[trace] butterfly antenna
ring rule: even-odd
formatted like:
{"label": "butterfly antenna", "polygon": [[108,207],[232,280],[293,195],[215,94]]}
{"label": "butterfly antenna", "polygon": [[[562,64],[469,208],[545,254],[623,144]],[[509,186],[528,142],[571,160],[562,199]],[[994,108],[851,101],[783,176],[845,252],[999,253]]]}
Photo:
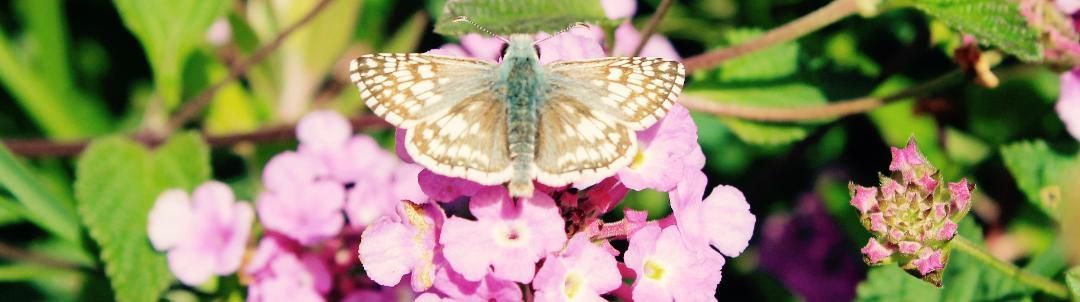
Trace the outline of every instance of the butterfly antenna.
{"label": "butterfly antenna", "polygon": [[581,22],[575,22],[569,26],[564,29],[557,32],[547,37],[537,41],[532,44],[536,45],[551,38],[567,32],[576,28],[580,27],[587,28],[591,28],[587,23]]}
{"label": "butterfly antenna", "polygon": [[465,16],[457,16],[451,21],[455,23],[464,22],[469,23],[482,32],[487,34],[500,40],[506,43],[510,43],[510,41],[503,37],[497,35]]}

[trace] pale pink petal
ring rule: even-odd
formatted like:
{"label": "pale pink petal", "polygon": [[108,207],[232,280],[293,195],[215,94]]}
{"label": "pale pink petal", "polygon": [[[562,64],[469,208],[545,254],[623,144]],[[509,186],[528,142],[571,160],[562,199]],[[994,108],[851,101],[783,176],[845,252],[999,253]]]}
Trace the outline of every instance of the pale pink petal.
{"label": "pale pink petal", "polygon": [[450,217],[444,225],[439,241],[444,245],[443,253],[453,269],[462,275],[468,280],[479,281],[490,272],[489,267],[491,263],[491,253],[497,249],[491,235],[493,227],[491,223],[477,222],[468,221],[459,217]]}
{"label": "pale pink petal", "polygon": [[463,196],[471,196],[485,186],[463,179],[443,176],[426,169],[418,173],[418,182],[423,192],[433,200],[444,202],[448,202]]}
{"label": "pale pink petal", "polygon": [[738,256],[747,246],[752,235],[756,218],[750,211],[750,207],[741,191],[734,187],[721,185],[714,188],[709,197],[704,200],[701,213],[704,224],[702,230],[707,238],[709,243],[726,256],[733,257]]}
{"label": "pale pink petal", "polygon": [[934,251],[925,253],[918,259],[913,260],[912,262],[916,267],[919,270],[920,274],[925,275],[937,270],[943,269],[944,265],[941,251]]}
{"label": "pale pink petal", "polygon": [[483,36],[479,34],[474,33],[461,36],[461,44],[469,54],[469,57],[495,62],[501,59],[502,54],[501,53],[502,47],[505,43],[500,39],[493,37]]}
{"label": "pale pink petal", "polygon": [[865,246],[861,250],[861,251],[869,261],[869,263],[878,263],[892,255],[893,251],[881,244],[876,240],[874,238],[870,238]]}
{"label": "pale pink petal", "polygon": [[888,231],[888,227],[883,214],[884,213],[878,212],[872,213],[869,216],[871,226],[870,229],[871,231],[885,233]]}
{"label": "pale pink petal", "polygon": [[210,279],[213,274],[215,263],[214,259],[205,255],[201,250],[181,247],[170,250],[167,255],[167,259],[170,270],[182,283],[192,286],[198,286]]}
{"label": "pale pink petal", "polygon": [[919,250],[922,246],[920,243],[912,241],[902,241],[898,244],[899,248],[898,249],[900,253],[911,255],[915,255]]}
{"label": "pale pink petal", "polygon": [[971,194],[970,187],[965,177],[959,182],[949,183],[948,186],[950,191],[951,201],[956,211],[962,211],[967,209],[969,203],[971,198]]}
{"label": "pale pink petal", "polygon": [[226,231],[229,235],[224,246],[219,252],[220,254],[218,258],[219,262],[215,273],[219,275],[227,275],[237,271],[243,259],[244,254],[247,242],[254,219],[254,212],[250,204],[246,202],[240,202],[233,205],[233,216],[231,222]]}
{"label": "pale pink petal", "polygon": [[[624,23],[617,28],[615,32],[615,42],[613,54],[621,56],[631,56],[642,38],[641,33],[637,31],[631,23]],[[656,57],[674,60],[680,60],[682,59],[668,39],[658,34],[654,34],[642,49],[638,56],[647,57]]]}
{"label": "pale pink petal", "polygon": [[348,121],[339,113],[327,110],[321,110],[305,114],[296,127],[297,138],[303,148],[316,152],[323,152],[342,147],[352,132],[351,126]]}
{"label": "pale pink petal", "polygon": [[156,200],[154,206],[150,211],[148,217],[148,236],[150,241],[156,250],[162,251],[170,249],[187,240],[189,236],[193,215],[188,195],[183,190],[173,189],[161,193]]}
{"label": "pale pink petal", "polygon": [[374,224],[369,226],[363,233],[359,248],[359,257],[368,276],[377,283],[383,286],[394,286],[398,284],[403,276],[411,271],[416,260],[411,242],[412,237],[414,233],[405,226],[392,220],[388,217],[384,217]]}
{"label": "pale pink petal", "polygon": [[637,1],[631,0],[600,0],[601,4],[605,12],[606,16],[610,19],[620,19],[633,17],[637,7]]}
{"label": "pale pink petal", "polygon": [[851,199],[850,203],[862,213],[864,214],[878,206],[877,195],[877,189],[873,187],[869,187],[855,186],[855,196]]}
{"label": "pale pink petal", "polygon": [[937,240],[948,240],[952,239],[956,232],[958,228],[957,224],[950,220],[946,220],[941,227],[937,235]]}

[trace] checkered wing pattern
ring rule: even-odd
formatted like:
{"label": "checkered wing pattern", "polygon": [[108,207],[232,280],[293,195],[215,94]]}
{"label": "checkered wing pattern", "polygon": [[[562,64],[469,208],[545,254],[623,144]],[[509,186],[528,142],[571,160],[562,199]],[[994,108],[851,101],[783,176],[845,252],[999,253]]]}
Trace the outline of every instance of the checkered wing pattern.
{"label": "checkered wing pattern", "polygon": [[500,99],[501,93],[492,90],[495,64],[473,59],[423,54],[371,54],[355,59],[351,64],[351,79],[357,86],[364,102],[373,112],[395,126],[406,129],[405,146],[413,160],[438,174],[455,177],[463,177],[484,184],[498,184],[509,180],[511,173],[510,159],[507,147],[506,103]]}
{"label": "checkered wing pattern", "polygon": [[541,183],[556,186],[578,181],[592,181],[599,177],[605,177],[630,164],[637,152],[636,131],[644,130],[662,118],[676,101],[684,81],[684,68],[681,63],[657,58],[623,57],[580,61],[558,62],[546,66],[551,87],[548,91],[549,98],[540,110],[540,121],[536,156],[537,178]]}
{"label": "checkered wing pattern", "polygon": [[631,57],[612,57],[591,60],[556,62],[546,66],[554,94],[563,93],[595,110],[602,110],[633,130],[638,131],[649,127],[663,117],[676,101],[683,88],[685,69],[680,62],[659,58]]}
{"label": "checkered wing pattern", "polygon": [[395,126],[408,129],[421,120],[442,112],[471,96],[481,93],[491,86],[494,64],[482,60],[435,55],[408,53],[410,54],[373,54],[362,56],[352,61],[350,65],[350,78],[359,89],[361,98],[373,112]]}

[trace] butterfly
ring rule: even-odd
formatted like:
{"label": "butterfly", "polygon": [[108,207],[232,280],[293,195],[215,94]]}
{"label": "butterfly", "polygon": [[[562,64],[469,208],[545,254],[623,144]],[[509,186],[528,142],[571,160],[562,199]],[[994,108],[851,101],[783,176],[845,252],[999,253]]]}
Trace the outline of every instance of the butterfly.
{"label": "butterfly", "polygon": [[557,187],[581,181],[594,181],[611,175],[631,164],[637,154],[636,131],[644,130],[663,118],[677,99],[685,79],[685,68],[680,62],[659,58],[631,57],[612,57],[540,64],[539,49],[530,35],[513,34],[509,38],[500,64],[476,59],[428,54],[368,54],[350,62],[350,77],[359,90],[361,99],[371,111],[396,127],[407,130],[404,140],[405,149],[414,161],[437,174],[463,178],[485,185],[500,185],[507,182],[510,194],[515,197],[531,197],[534,189],[533,179],[546,186]]}

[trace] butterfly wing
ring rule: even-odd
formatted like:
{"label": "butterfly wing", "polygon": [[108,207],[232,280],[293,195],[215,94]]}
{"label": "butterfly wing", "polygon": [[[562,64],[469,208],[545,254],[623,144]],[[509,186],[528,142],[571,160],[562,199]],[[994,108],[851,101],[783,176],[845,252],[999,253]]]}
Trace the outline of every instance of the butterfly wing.
{"label": "butterfly wing", "polygon": [[407,129],[404,143],[407,151],[413,160],[438,174],[454,177],[463,177],[482,184],[497,184],[509,180],[511,173],[510,157],[507,149],[506,108],[497,91],[492,89],[494,64],[474,59],[422,54],[375,54],[359,57],[351,63],[351,78],[357,86],[366,105],[376,114],[399,128]]}
{"label": "butterfly wing", "polygon": [[626,57],[564,62],[558,62],[547,65],[547,77],[550,84],[547,101],[541,106],[536,158],[537,180],[547,185],[558,186],[582,180],[589,181],[608,176],[631,163],[637,152],[636,132],[650,127],[663,117],[676,101],[684,80],[684,67],[678,62],[655,58]]}
{"label": "butterfly wing", "polygon": [[558,62],[547,65],[552,91],[557,94],[561,92],[566,93],[594,110],[600,110],[616,118],[634,131],[644,130],[662,118],[676,101],[683,88],[685,69],[680,62],[659,58],[633,57],[610,57],[590,60]]}
{"label": "butterfly wing", "polygon": [[361,56],[350,63],[350,77],[360,91],[361,98],[372,111],[396,127],[408,129],[423,118],[439,113],[474,95],[482,92],[490,87],[495,64],[480,60],[436,55],[408,53],[410,54],[372,54]]}

